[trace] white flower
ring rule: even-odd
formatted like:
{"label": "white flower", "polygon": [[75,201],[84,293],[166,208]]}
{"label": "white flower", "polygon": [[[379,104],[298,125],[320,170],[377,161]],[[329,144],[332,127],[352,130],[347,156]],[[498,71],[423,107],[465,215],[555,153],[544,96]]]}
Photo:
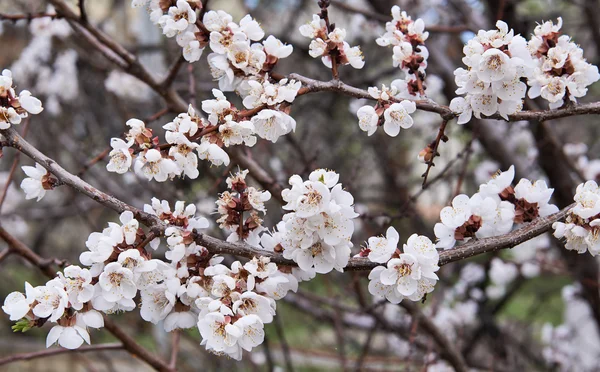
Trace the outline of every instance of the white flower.
{"label": "white flower", "polygon": [[290,116],[280,111],[266,109],[260,111],[257,115],[253,116],[251,120],[254,126],[254,129],[257,135],[274,143],[277,141],[280,136],[288,134],[296,129],[296,121]]}
{"label": "white flower", "polygon": [[326,24],[324,19],[321,19],[317,14],[313,14],[311,22],[307,24],[300,26],[299,30],[302,35],[309,38],[313,39],[318,36],[320,32],[326,33]]}
{"label": "white flower", "polygon": [[126,173],[131,166],[132,162],[132,158],[131,153],[129,150],[133,143],[132,141],[126,143],[126,142],[118,138],[111,138],[111,146],[113,150],[109,153],[110,160],[106,167],[109,172],[115,172],[119,174]]}
{"label": "white flower", "polygon": [[82,327],[75,325],[66,327],[59,325],[55,325],[50,331],[46,340],[46,346],[47,348],[58,342],[59,345],[68,349],[77,349],[82,345],[84,341],[88,344],[90,344],[90,340],[88,332]]}
{"label": "white flower", "polygon": [[113,262],[106,265],[102,273],[99,277],[99,284],[102,290],[101,296],[107,301],[114,302],[124,299],[131,299],[136,295],[137,291],[136,285],[135,285],[132,271],[123,267],[118,262]]}
{"label": "white flower", "polygon": [[421,277],[420,266],[416,258],[409,254],[401,254],[399,258],[390,260],[387,265],[386,269],[382,271],[380,279],[382,284],[387,285],[395,286],[399,293],[404,296],[409,296],[414,294],[417,290],[417,282]]}
{"label": "white flower", "polygon": [[376,131],[378,126],[379,117],[373,107],[369,105],[364,105],[357,111],[357,115],[359,120],[359,125],[360,129],[366,132],[370,137]]}
{"label": "white flower", "polygon": [[63,281],[65,285],[71,307],[77,310],[81,310],[84,304],[91,300],[94,294],[94,286],[91,284],[92,276],[89,270],[84,268],[83,269],[78,266],[71,265],[64,269],[64,274]]}
{"label": "white flower", "polygon": [[470,121],[473,113],[470,103],[465,98],[461,97],[456,97],[451,100],[449,107],[453,112],[459,114],[457,124],[464,124]]}
{"label": "white flower", "polygon": [[186,329],[191,328],[197,323],[198,319],[197,315],[191,312],[187,311],[174,311],[167,316],[164,321],[164,328],[166,332],[170,332],[176,329]]}
{"label": "white flower", "polygon": [[398,291],[397,286],[393,285],[386,285],[381,282],[381,273],[387,269],[383,266],[378,266],[373,268],[368,277],[369,281],[368,289],[371,294],[375,296],[385,297],[388,301],[394,304],[398,304],[402,301],[404,297]]}
{"label": "white flower", "polygon": [[544,217],[554,213],[558,212],[558,207],[548,203],[551,197],[554,189],[547,187],[545,181],[541,180],[536,181],[533,183],[527,179],[521,179],[514,189],[516,199],[523,199],[530,203],[535,203],[540,217]]}
{"label": "white flower", "polygon": [[232,120],[231,116],[225,117],[225,124],[219,125],[219,132],[225,146],[228,147],[231,145],[238,145],[243,143],[247,146],[252,147],[257,141],[254,135],[254,124],[250,121],[246,121],[236,122]]}
{"label": "white flower", "polygon": [[168,14],[163,16],[158,20],[163,29],[163,33],[168,37],[172,37],[185,30],[196,22],[196,14],[187,1],[183,0],[178,0],[175,6],[171,6],[168,11]]}
{"label": "white flower", "polygon": [[274,35],[269,35],[263,42],[264,50],[268,55],[276,57],[280,59],[283,58],[287,58],[291,54],[293,50],[293,46],[284,44],[278,39],[273,36]]}
{"label": "white flower", "polygon": [[126,134],[126,138],[128,142],[135,140],[138,136],[143,135],[147,132],[147,130],[144,122],[138,119],[132,118],[134,119],[129,119],[125,124],[131,128]]}
{"label": "white flower", "polygon": [[134,167],[135,172],[139,175],[144,177],[150,180],[154,179],[159,182],[165,182],[168,178],[179,174],[180,170],[176,163],[172,160],[167,158],[163,158],[161,152],[155,149],[149,149],[137,157]]}
{"label": "white flower", "polygon": [[47,173],[48,173],[46,169],[39,164],[36,163],[36,167],[27,166],[23,166],[22,169],[28,177],[21,182],[20,186],[26,194],[26,200],[37,198],[37,201],[41,200],[45,195],[47,190],[45,188],[43,184],[43,180]]}
{"label": "white flower", "polygon": [[13,107],[0,107],[0,129],[6,129],[10,128],[11,124],[20,124],[22,118],[16,111]]}
{"label": "white flower", "polygon": [[157,324],[159,321],[164,319],[171,311],[176,301],[175,295],[169,291],[166,284],[158,284],[144,289],[141,293],[141,304],[140,315],[145,320]]}
{"label": "white flower", "polygon": [[386,237],[370,237],[368,240],[368,245],[367,247],[370,251],[368,256],[369,260],[379,263],[384,263],[388,261],[396,250],[398,245],[399,239],[399,234],[394,228],[390,226],[386,232]]}
{"label": "white flower", "polygon": [[238,340],[240,347],[247,351],[251,351],[255,347],[263,343],[264,339],[264,328],[263,323],[259,317],[259,316],[252,314],[246,315],[239,319],[235,322],[235,326],[239,327],[242,331],[242,333]]}
{"label": "white flower", "polygon": [[186,175],[191,179],[195,179],[199,176],[198,163],[198,157],[194,151],[199,145],[190,141],[186,136],[179,132],[166,132],[170,134],[166,140],[174,145],[169,150],[169,156],[175,158],[176,164],[182,171],[182,175]]}
{"label": "white flower", "polygon": [[30,92],[26,90],[22,90],[19,95],[19,102],[22,108],[28,112],[35,115],[41,113],[43,110],[42,104],[40,100],[32,96]]}
{"label": "white flower", "polygon": [[572,212],[582,218],[587,219],[600,213],[600,189],[595,181],[589,181],[579,185],[576,190],[576,194],[574,198],[576,204]]}
{"label": "white flower", "polygon": [[204,48],[201,48],[200,43],[197,39],[194,33],[195,32],[187,31],[177,35],[177,42],[183,49],[183,55],[186,61],[191,63],[199,60],[203,52]]}
{"label": "white flower", "polygon": [[10,320],[13,321],[19,320],[27,315],[31,309],[31,305],[35,300],[37,296],[37,290],[32,287],[28,282],[25,282],[25,296],[20,292],[13,292],[8,295],[5,299],[2,308],[3,311],[10,316]]}
{"label": "white flower", "polygon": [[263,323],[271,323],[275,314],[275,302],[271,302],[268,298],[251,291],[248,291],[241,294],[237,300],[232,304],[232,310],[237,314],[244,316],[253,314],[259,317]]}
{"label": "white flower", "polygon": [[207,350],[211,350],[215,352],[224,352],[233,357],[237,356],[238,353],[241,359],[241,353],[237,344],[238,339],[243,336],[243,330],[234,324],[229,323],[229,319],[220,313],[213,312],[205,315],[203,318],[201,317],[198,322],[198,328],[203,339],[202,342],[206,346]]}
{"label": "white flower", "polygon": [[486,51],[479,57],[477,75],[482,82],[491,82],[503,80],[507,77],[514,75],[513,67],[511,64],[510,57],[503,52],[495,48],[491,48]]}
{"label": "white flower", "polygon": [[199,158],[203,160],[206,159],[210,161],[213,165],[218,166],[223,164],[227,166],[230,163],[230,159],[228,155],[222,148],[215,144],[203,140],[197,150]]}
{"label": "white flower", "polygon": [[495,176],[489,181],[485,184],[480,185],[479,189],[479,193],[484,197],[496,197],[506,189],[511,186],[515,175],[514,165],[510,165],[509,169]]}
{"label": "white flower", "polygon": [[50,322],[55,322],[62,317],[69,302],[68,295],[64,289],[64,285],[60,279],[56,278],[47,282],[45,286],[36,287],[36,295],[35,299],[37,303],[33,308],[33,314],[41,318],[49,318]]}
{"label": "white flower", "polygon": [[397,136],[402,128],[406,129],[411,127],[413,124],[413,119],[408,115],[416,111],[416,104],[412,101],[403,100],[399,103],[394,103],[384,111],[384,131],[389,135],[393,137]]}

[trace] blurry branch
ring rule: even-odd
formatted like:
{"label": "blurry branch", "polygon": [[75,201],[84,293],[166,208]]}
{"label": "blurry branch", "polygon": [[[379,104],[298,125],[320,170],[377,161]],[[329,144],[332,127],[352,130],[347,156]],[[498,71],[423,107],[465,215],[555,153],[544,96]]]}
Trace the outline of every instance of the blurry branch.
{"label": "blurry branch", "polygon": [[0,21],[4,20],[9,21],[16,22],[20,20],[27,20],[29,23],[32,19],[48,17],[54,19],[62,18],[62,16],[58,14],[54,13],[38,13],[16,14],[10,14],[0,13]]}
{"label": "blurry branch", "polygon": [[61,354],[70,353],[90,352],[95,351],[115,350],[119,350],[123,349],[123,345],[118,343],[108,343],[99,345],[83,346],[74,350],[62,348],[58,349],[49,349],[41,351],[18,354],[13,355],[0,359],[0,366],[11,363],[20,361],[24,361],[38,358],[49,357]]}
{"label": "blurry branch", "polygon": [[[19,163],[20,153],[16,153],[14,157],[13,163],[11,167],[3,189],[0,195],[0,213],[6,197],[13,178]],[[23,127],[23,137],[25,137],[28,131],[29,126],[30,118],[26,118]]]}
{"label": "blurry branch", "polygon": [[402,301],[399,305],[409,312],[414,320],[419,322],[421,326],[432,338],[448,361],[454,368],[457,371],[467,371],[469,370],[463,357],[459,350],[455,346],[433,322],[429,317],[425,316],[415,303],[406,301]]}
{"label": "blurry branch", "polygon": [[[161,235],[168,226],[157,217],[132,206],[95,188],[78,177],[74,176],[23,139],[12,127],[8,129],[0,131],[8,141],[10,145],[30,157],[57,177],[59,181],[77,190],[103,205],[120,213],[124,211],[131,211],[138,219],[149,227],[157,236]],[[553,223],[564,218],[574,204],[573,204],[550,216],[539,218],[510,233],[501,236],[472,240],[465,244],[453,249],[441,252],[439,262],[440,266],[481,254],[495,251],[500,249],[511,248],[535,237],[549,230]],[[249,258],[265,256],[270,258],[275,263],[291,266],[296,266],[295,262],[284,258],[281,254],[267,251],[243,243],[231,243],[214,238],[201,233],[195,233],[195,240],[198,244],[204,246],[213,254],[229,254]],[[345,270],[370,270],[379,264],[370,261],[366,258],[351,258]]]}
{"label": "blurry branch", "polygon": [[[114,336],[122,342],[122,347],[133,355],[138,357],[143,360],[154,368],[159,371],[175,371],[169,365],[154,355],[136,342],[135,339],[125,332],[122,327],[113,322],[104,315],[104,327]],[[51,260],[44,259],[38,255],[23,243],[8,233],[5,229],[0,226],[0,238],[6,242],[11,252],[22,257],[30,263],[40,269],[44,274],[50,278],[56,277],[56,271],[51,266],[57,260],[49,259]]]}
{"label": "blurry branch", "polygon": [[[385,15],[380,13],[362,9],[358,7],[347,4],[343,1],[339,0],[331,0],[331,4],[335,7],[346,11],[352,13],[360,14],[369,19],[382,22],[387,22],[392,20],[391,15]],[[463,25],[454,26],[440,25],[428,25],[425,30],[431,33],[458,33],[470,30],[469,26]]]}
{"label": "blurry branch", "polygon": [[[571,116],[595,114],[600,114],[600,102],[594,102],[592,103],[571,105],[560,109],[544,110],[528,110],[519,112],[508,116],[510,121],[535,120],[543,121],[561,118]],[[304,87],[299,90],[298,95],[303,95],[308,93],[325,91],[341,93],[356,98],[360,98],[374,100],[367,90],[357,88],[336,80],[328,81],[322,81],[313,79],[294,73],[288,75],[288,79],[295,79],[303,83]],[[451,120],[457,116],[448,106],[441,105],[431,100],[413,100],[418,109],[439,114],[445,120]],[[485,118],[504,120],[498,113]],[[391,101],[400,101],[403,99],[391,99]]]}

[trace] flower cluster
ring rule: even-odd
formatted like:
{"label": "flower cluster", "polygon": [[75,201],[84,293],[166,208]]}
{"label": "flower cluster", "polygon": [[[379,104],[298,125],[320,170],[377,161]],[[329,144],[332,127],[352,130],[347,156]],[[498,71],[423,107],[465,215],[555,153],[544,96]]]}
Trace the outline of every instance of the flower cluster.
{"label": "flower cluster", "polygon": [[463,62],[468,68],[458,68],[455,72],[455,79],[458,87],[456,94],[465,94],[465,97],[455,97],[450,104],[450,109],[459,114],[458,123],[463,124],[469,121],[473,114],[479,119],[482,115],[490,116],[497,113],[508,120],[508,115],[521,111],[527,86],[520,79],[530,75],[534,65],[533,60],[527,47],[527,42],[521,35],[514,35],[513,29],[509,30],[507,24],[502,21],[497,21],[496,26],[499,30],[479,31],[476,37],[470,40],[463,48],[464,55]]}
{"label": "flower cluster", "polygon": [[12,72],[5,68],[0,76],[0,130],[9,128],[13,125],[18,124],[30,114],[36,115],[42,112],[43,108],[40,100],[32,96],[28,90],[23,90],[17,95],[13,87]]}
{"label": "flower cluster", "polygon": [[397,100],[398,94],[397,84],[399,84],[400,80],[394,80],[390,88],[383,85],[381,90],[376,87],[370,87],[368,91],[372,98],[378,101],[375,106],[366,105],[361,107],[357,112],[360,129],[366,132],[370,136],[376,131],[379,126],[383,125],[384,131],[389,135],[393,137],[398,135],[401,128],[407,129],[413,126],[413,120],[410,114],[416,112],[416,105],[413,101],[405,100]]}
{"label": "flower cluster", "polygon": [[[385,251],[385,256],[389,259],[386,266],[377,266],[369,273],[369,291],[372,295],[384,297],[393,304],[399,303],[405,298],[415,301],[421,300],[428,293],[432,292],[439,277],[434,273],[439,270],[439,255],[435,246],[429,238],[415,234],[411,235],[401,252],[396,248],[398,241],[398,233],[388,229],[388,238],[370,238],[368,249],[379,249],[377,253]],[[393,248],[394,252],[388,256],[388,252]],[[386,262],[378,259],[374,262]]]}
{"label": "flower cluster", "polygon": [[600,252],[600,215],[600,189],[595,181],[587,181],[577,187],[574,199],[576,203],[567,216],[565,223],[561,222],[556,222],[553,224],[554,236],[560,239],[564,238],[566,241],[565,248],[576,251],[581,254],[588,251],[595,257]]}
{"label": "flower cluster", "polygon": [[[282,272],[267,257],[255,258],[245,263],[235,261],[229,267],[222,264],[223,258],[210,254],[208,250],[195,242],[195,231],[209,227],[207,219],[195,216],[196,208],[181,201],[176,202],[173,211],[168,202],[153,198],[151,204],[144,205],[144,212],[154,215],[168,225],[165,231],[167,247],[166,260],[151,258],[151,252],[145,249],[148,245],[155,249],[160,245],[160,239],[144,232],[131,212],[122,212],[119,223],[109,223],[108,228],[90,235],[86,244],[88,250],[80,255],[80,262],[90,269],[71,265],[43,286],[33,287],[26,282],[26,293],[12,292],[6,299],[2,308],[16,324],[13,329],[24,332],[33,327],[40,327],[47,322],[57,323],[47,336],[47,347],[57,342],[65,348],[76,349],[84,343],[90,343],[88,328],[99,328],[103,326],[101,311],[108,314],[121,311],[131,311],[137,307],[135,301],[139,292],[141,318],[155,324],[161,323],[166,332],[197,327],[207,350],[219,354],[224,353],[237,360],[241,359],[242,350],[250,350],[264,341],[264,324],[272,322],[276,307],[275,300],[280,299],[290,290],[297,291],[298,281],[292,274]],[[236,191],[244,181],[242,175],[227,180]],[[262,202],[267,194],[263,192],[260,203],[254,208],[264,210]]]}
{"label": "flower cluster", "polygon": [[386,22],[385,28],[386,32],[380,37],[376,39],[377,44],[384,47],[393,46],[393,66],[398,67],[405,73],[406,77],[402,80],[397,80],[397,86],[401,96],[405,98],[425,97],[425,89],[424,82],[427,65],[427,60],[429,53],[424,44],[430,34],[424,31],[425,26],[422,19],[412,20],[405,11],[401,11],[399,6],[393,6],[391,12],[393,17],[392,21]]}
{"label": "flower cluster", "polygon": [[[221,227],[230,233],[226,241],[235,242],[242,240],[253,246],[259,246],[260,242],[259,233],[265,229],[262,225],[263,221],[259,215],[259,211],[266,215],[266,208],[264,203],[270,199],[271,195],[269,191],[261,191],[251,186],[248,186],[245,179],[248,173],[248,169],[237,173],[227,178],[226,183],[231,191],[224,191],[216,202],[217,206],[217,211],[221,216],[217,221]],[[244,213],[249,213],[248,217],[244,220]]]}
{"label": "flower cluster", "polygon": [[556,26],[550,20],[537,26],[528,45],[530,51],[535,61],[535,66],[532,77],[527,81],[530,87],[528,94],[530,98],[541,97],[548,101],[551,109],[561,107],[567,101],[576,102],[577,98],[582,97],[587,93],[587,87],[600,79],[600,75],[597,67],[587,62],[583,57],[583,50],[579,47],[566,35],[561,35],[560,29],[562,25],[562,20],[559,16]]}
{"label": "flower cluster", "polygon": [[251,118],[256,134],[260,137],[275,143],[280,136],[288,134],[296,129],[296,122],[289,114],[291,108],[291,104],[294,100],[301,86],[300,82],[293,80],[283,79],[275,83],[270,82],[268,74],[263,81],[251,80],[247,82],[249,89],[243,101],[243,105],[248,109],[261,109],[258,113]]}
{"label": "flower cluster", "polygon": [[282,195],[286,204],[282,209],[293,211],[283,216],[285,227],[279,248],[285,258],[294,260],[302,270],[309,271],[314,268],[317,273],[327,273],[334,269],[342,272],[350,257],[351,237],[354,231],[354,225],[352,219],[358,216],[353,207],[354,200],[351,194],[343,189],[337,173],[323,169],[317,169],[309,174],[309,179],[305,181],[298,175],[293,176],[288,180],[292,188],[283,190]]}
{"label": "flower cluster", "polygon": [[437,247],[447,249],[454,247],[457,241],[465,241],[474,237],[481,238],[501,235],[509,232],[515,223],[532,222],[535,218],[547,216],[558,211],[556,206],[549,203],[553,190],[547,187],[545,181],[539,180],[533,183],[527,179],[521,179],[515,187],[512,186],[514,175],[514,169],[512,165],[507,171],[501,173],[485,184],[481,185],[478,192],[470,198],[466,195],[462,194],[455,197],[452,202],[452,206],[444,207],[440,213],[441,222],[436,224],[434,228],[435,235],[438,239]]}
{"label": "flower cluster", "polygon": [[207,56],[212,75],[219,83],[219,89],[226,91],[237,90],[242,92],[248,89],[246,82],[253,79],[258,80],[263,79],[265,74],[271,71],[280,59],[289,57],[294,49],[291,45],[286,45],[271,35],[261,43],[250,43],[254,41],[260,41],[265,35],[259,24],[249,14],[242,18],[239,24],[233,22],[232,16],[223,11],[208,11],[204,16],[203,23],[209,34],[209,45],[213,52]]}
{"label": "flower cluster", "polygon": [[148,8],[151,21],[161,27],[164,35],[169,38],[176,37],[177,44],[183,48],[183,55],[186,60],[191,63],[199,60],[207,43],[206,36],[200,29],[196,23],[198,19],[198,12],[202,7],[200,2],[181,0],[154,1],[144,0],[132,0],[132,7],[140,7],[148,4]]}
{"label": "flower cluster", "polygon": [[309,46],[309,55],[314,58],[320,57],[324,65],[331,69],[333,65],[333,60],[338,65],[351,65],[353,68],[360,69],[364,66],[363,56],[359,46],[352,47],[345,41],[346,35],[346,30],[332,25],[328,26],[321,12],[321,15],[314,14],[312,21],[304,25],[300,26],[299,30],[302,35],[312,40]]}

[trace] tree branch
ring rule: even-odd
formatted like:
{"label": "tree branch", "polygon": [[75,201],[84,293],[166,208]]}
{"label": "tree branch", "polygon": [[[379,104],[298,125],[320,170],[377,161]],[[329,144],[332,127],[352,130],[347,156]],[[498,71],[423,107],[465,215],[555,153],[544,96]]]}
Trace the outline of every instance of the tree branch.
{"label": "tree branch", "polygon": [[40,358],[53,356],[61,354],[70,353],[86,352],[110,350],[118,350],[123,349],[123,345],[119,343],[109,343],[107,344],[93,345],[87,346],[83,346],[77,349],[72,350],[63,348],[55,349],[50,349],[34,352],[24,353],[11,355],[7,357],[0,359],[0,366],[14,362],[30,360]]}

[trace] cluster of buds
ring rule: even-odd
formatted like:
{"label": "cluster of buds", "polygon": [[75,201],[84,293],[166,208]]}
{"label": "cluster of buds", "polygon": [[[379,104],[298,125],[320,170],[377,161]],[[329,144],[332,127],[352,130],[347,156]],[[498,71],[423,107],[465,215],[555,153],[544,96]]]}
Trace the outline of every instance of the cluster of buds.
{"label": "cluster of buds", "polygon": [[406,75],[405,79],[398,81],[399,92],[403,98],[425,97],[425,70],[427,66],[428,51],[424,44],[430,33],[424,31],[425,26],[422,19],[418,19],[414,21],[403,11],[397,6],[392,6],[392,12],[393,20],[385,24],[386,33],[376,40],[377,44],[384,47],[393,46],[393,67],[399,67]]}
{"label": "cluster of buds", "polygon": [[309,47],[309,53],[311,57],[316,58],[320,57],[324,65],[334,69],[334,75],[337,75],[337,66],[342,65],[350,65],[357,69],[361,69],[365,64],[360,47],[356,46],[352,47],[345,41],[346,35],[346,30],[335,26],[335,24],[329,24],[328,12],[327,8],[330,2],[326,0],[322,0],[318,2],[322,10],[318,15],[314,14],[311,22],[300,27],[299,30],[302,35],[312,40]]}
{"label": "cluster of buds", "polygon": [[270,192],[266,191],[260,191],[251,186],[248,186],[245,179],[248,173],[248,169],[237,173],[227,178],[226,182],[230,191],[224,191],[216,202],[218,212],[221,216],[217,221],[220,227],[231,233],[226,240],[231,242],[244,241],[253,246],[259,246],[260,240],[259,233],[266,229],[262,226],[263,221],[260,217],[259,212],[266,215],[266,209],[264,203],[272,198]]}
{"label": "cluster of buds", "polygon": [[42,104],[40,100],[32,96],[30,92],[26,90],[21,91],[18,96],[13,87],[12,72],[5,68],[0,76],[0,130],[10,128],[11,125],[20,124],[23,118],[28,117],[28,114],[39,114],[43,109]]}

